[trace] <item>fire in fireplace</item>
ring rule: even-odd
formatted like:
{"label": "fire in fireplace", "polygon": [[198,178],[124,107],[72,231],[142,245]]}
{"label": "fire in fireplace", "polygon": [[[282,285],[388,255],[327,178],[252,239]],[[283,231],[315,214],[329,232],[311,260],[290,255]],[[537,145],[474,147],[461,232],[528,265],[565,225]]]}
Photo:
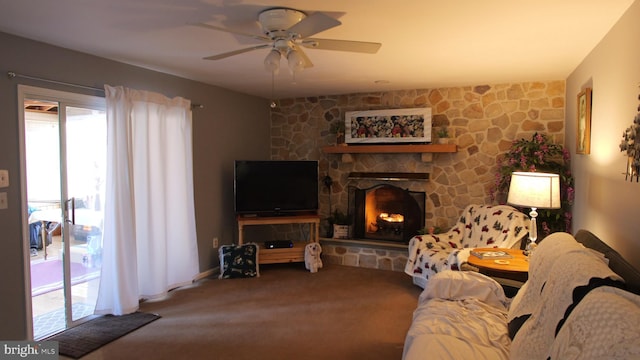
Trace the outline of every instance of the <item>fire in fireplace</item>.
{"label": "fire in fireplace", "polygon": [[424,192],[414,192],[387,184],[383,184],[365,189],[354,187],[350,188],[350,210],[354,217],[354,239],[366,239],[383,240],[397,242],[406,242],[424,227],[426,197]]}

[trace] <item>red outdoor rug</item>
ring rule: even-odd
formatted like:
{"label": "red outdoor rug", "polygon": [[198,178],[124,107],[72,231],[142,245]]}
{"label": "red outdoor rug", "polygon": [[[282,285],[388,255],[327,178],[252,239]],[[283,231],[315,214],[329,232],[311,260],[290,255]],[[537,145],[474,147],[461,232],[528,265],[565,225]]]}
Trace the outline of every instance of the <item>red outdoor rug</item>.
{"label": "red outdoor rug", "polygon": [[[31,280],[32,296],[36,296],[63,288],[62,268],[63,266],[62,260],[56,259],[51,259],[40,262],[31,265]],[[73,285],[93,279],[100,275],[100,268],[87,267],[82,264],[71,262],[71,283]]]}

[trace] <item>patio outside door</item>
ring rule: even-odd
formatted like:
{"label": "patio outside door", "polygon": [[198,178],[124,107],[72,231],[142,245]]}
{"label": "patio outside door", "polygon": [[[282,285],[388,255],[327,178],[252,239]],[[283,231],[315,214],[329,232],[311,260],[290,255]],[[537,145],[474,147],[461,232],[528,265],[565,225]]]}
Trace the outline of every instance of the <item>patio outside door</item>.
{"label": "patio outside door", "polygon": [[24,86],[19,86],[19,98],[22,105],[23,170],[25,210],[27,232],[25,242],[29,244],[30,275],[26,280],[30,282],[33,338],[40,339],[73,326],[93,314],[100,277],[102,245],[104,192],[106,169],[106,116],[103,98],[82,95]]}

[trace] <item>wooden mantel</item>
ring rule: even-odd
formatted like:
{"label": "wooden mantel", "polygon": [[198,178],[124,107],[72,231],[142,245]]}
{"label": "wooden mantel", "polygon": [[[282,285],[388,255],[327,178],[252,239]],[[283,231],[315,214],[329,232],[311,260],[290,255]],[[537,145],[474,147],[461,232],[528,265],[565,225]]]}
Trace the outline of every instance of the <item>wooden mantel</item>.
{"label": "wooden mantel", "polygon": [[348,145],[326,146],[322,148],[322,152],[329,154],[343,154],[342,161],[345,162],[353,162],[352,154],[370,154],[377,153],[381,154],[398,153],[418,153],[422,154],[422,161],[427,162],[431,162],[433,153],[453,153],[457,152],[457,146],[454,144],[403,144],[395,145],[385,144],[383,145]]}

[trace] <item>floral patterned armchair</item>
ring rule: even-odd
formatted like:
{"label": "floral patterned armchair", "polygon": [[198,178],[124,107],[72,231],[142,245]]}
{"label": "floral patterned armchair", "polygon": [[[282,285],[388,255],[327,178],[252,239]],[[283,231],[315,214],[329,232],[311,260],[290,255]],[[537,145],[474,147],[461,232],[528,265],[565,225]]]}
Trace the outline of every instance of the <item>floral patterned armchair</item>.
{"label": "floral patterned armchair", "polygon": [[415,284],[424,288],[428,279],[434,274],[446,269],[455,270],[460,270],[461,266],[466,263],[472,249],[482,247],[510,248],[519,246],[522,240],[529,231],[529,217],[509,205],[468,205],[460,217],[457,224],[446,233],[438,234],[417,235],[410,240],[408,248],[409,256],[405,268],[405,273],[412,276]]}

